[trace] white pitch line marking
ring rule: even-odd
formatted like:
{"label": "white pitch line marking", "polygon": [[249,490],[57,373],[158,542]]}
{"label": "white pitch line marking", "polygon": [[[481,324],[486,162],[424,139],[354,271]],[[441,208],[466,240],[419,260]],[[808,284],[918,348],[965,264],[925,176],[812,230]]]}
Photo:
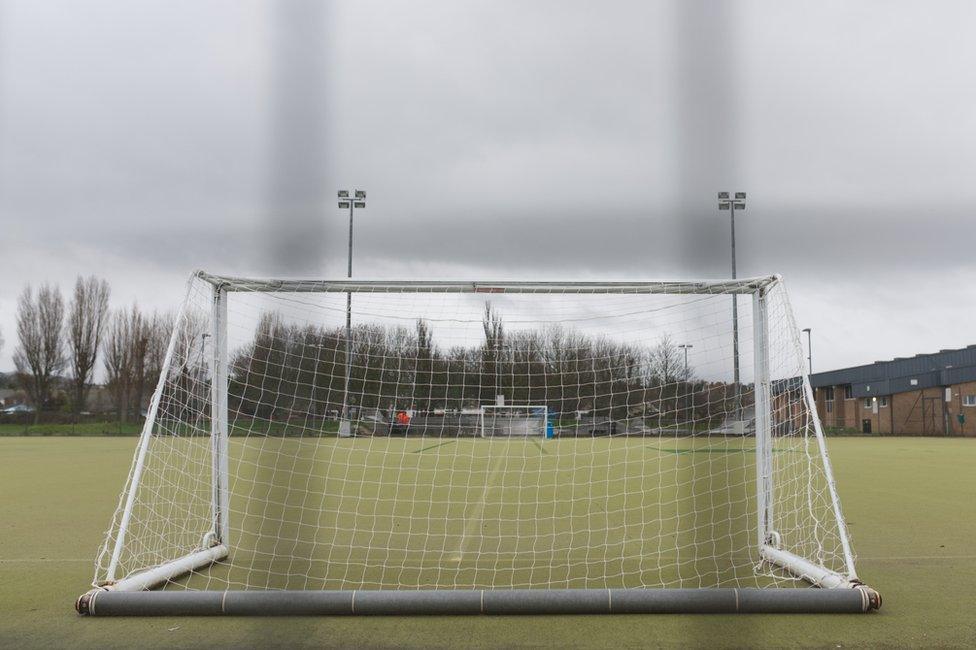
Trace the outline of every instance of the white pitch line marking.
{"label": "white pitch line marking", "polygon": [[495,480],[503,464],[504,454],[499,454],[494,461],[481,497],[475,505],[475,509],[469,518],[466,514],[467,522],[463,531],[457,552],[449,560],[453,562],[461,562],[466,551],[466,543],[471,537],[472,530],[471,527],[476,523],[480,524],[483,523],[483,514],[486,504],[488,491],[495,487]]}

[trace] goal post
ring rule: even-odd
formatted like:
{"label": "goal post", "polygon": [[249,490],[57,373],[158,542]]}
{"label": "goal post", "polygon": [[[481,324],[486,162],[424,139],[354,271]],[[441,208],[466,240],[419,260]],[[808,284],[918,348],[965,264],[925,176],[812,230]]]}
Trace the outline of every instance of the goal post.
{"label": "goal post", "polygon": [[766,340],[768,333],[768,318],[766,306],[765,288],[760,288],[753,295],[753,327],[755,417],[756,481],[756,499],[758,532],[757,543],[761,549],[771,544],[770,536],[775,533],[771,530],[773,498],[772,471],[772,446],[771,423],[769,415],[770,407],[770,385],[768,347]]}
{"label": "goal post", "polygon": [[212,538],[203,540],[202,546],[206,548],[217,542],[226,546],[230,543],[228,439],[228,375],[227,306],[228,300],[226,290],[218,286],[213,287],[213,310],[210,336],[212,359],[211,363],[212,377],[210,384],[211,392],[211,416],[212,472],[211,476],[213,521]]}
{"label": "goal post", "polygon": [[[196,273],[190,278],[114,519],[96,561],[92,589],[77,599],[78,612],[93,615],[214,614],[435,614],[730,612],[864,612],[881,607],[878,593],[861,583],[785,286],[778,276],[724,281],[636,282],[518,282],[263,280]],[[729,296],[751,295],[753,308],[731,320]],[[733,383],[732,365],[741,366],[741,384]],[[508,406],[486,402],[504,393]]]}

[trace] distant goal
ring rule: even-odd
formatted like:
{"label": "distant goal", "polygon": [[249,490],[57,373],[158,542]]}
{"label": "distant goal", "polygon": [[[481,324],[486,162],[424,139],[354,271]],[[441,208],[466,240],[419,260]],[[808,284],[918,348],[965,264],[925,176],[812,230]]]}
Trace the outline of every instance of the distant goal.
{"label": "distant goal", "polygon": [[198,272],[191,276],[120,499],[95,563],[92,587],[77,600],[78,611],[88,615],[441,614],[728,612],[863,612],[879,608],[880,596],[861,583],[785,286],[776,276],[727,281],[631,282],[325,281],[233,278]]}
{"label": "distant goal", "polygon": [[547,437],[548,410],[547,405],[509,405],[489,404],[481,407],[480,420],[480,436],[484,438],[501,437],[530,437],[543,438]]}

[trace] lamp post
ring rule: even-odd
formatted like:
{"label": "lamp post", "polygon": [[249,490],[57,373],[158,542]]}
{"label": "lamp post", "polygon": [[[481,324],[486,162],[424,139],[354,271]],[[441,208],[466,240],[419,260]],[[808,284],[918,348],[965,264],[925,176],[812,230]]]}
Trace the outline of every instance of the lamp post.
{"label": "lamp post", "polygon": [[688,371],[689,371],[688,362],[688,350],[694,347],[692,344],[679,344],[678,347],[679,349],[683,349],[684,353],[684,380],[688,381],[689,376]]}
{"label": "lamp post", "polygon": [[686,418],[689,410],[688,400],[690,393],[688,382],[689,382],[689,377],[688,354],[689,349],[693,348],[693,344],[679,344],[678,348],[683,350],[684,356],[684,371],[683,378],[685,383],[683,387],[683,411]]}
{"label": "lamp post", "polygon": [[[734,198],[730,198],[730,192],[718,192],[718,199],[719,210],[730,210],[731,238],[731,253],[732,279],[737,278],[735,248],[735,223],[734,219],[735,211],[745,209],[746,192],[734,192]],[[740,398],[740,371],[737,303],[737,294],[733,294],[733,336],[734,374],[733,378],[734,388],[734,410],[738,418],[741,409]]]}
{"label": "lamp post", "polygon": [[[349,388],[351,372],[351,292],[347,292],[347,301],[345,339],[345,372],[342,411],[338,435],[342,437],[351,437],[351,428],[349,416]],[[352,198],[348,190],[338,190],[338,207],[342,209],[349,208],[349,229],[347,278],[352,278],[353,238],[354,210],[358,208],[365,208],[366,192],[356,189]]]}
{"label": "lamp post", "polygon": [[808,356],[809,372],[808,374],[812,375],[812,349],[811,332],[811,328],[804,328],[802,331],[807,334],[808,342]]}

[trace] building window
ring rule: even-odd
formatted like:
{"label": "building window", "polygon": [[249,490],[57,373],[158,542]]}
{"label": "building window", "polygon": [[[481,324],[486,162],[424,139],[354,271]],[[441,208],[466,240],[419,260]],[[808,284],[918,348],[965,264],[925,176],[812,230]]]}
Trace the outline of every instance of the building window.
{"label": "building window", "polygon": [[879,406],[883,408],[888,407],[888,397],[880,397],[879,400]]}
{"label": "building window", "polygon": [[976,406],[976,394],[968,394],[963,397],[963,405],[967,407],[972,407]]}
{"label": "building window", "polygon": [[826,410],[827,414],[833,412],[834,398],[834,391],[833,387],[825,387],[824,390]]}
{"label": "building window", "polygon": [[846,400],[850,400],[854,398],[852,385],[847,385],[845,386],[845,390],[844,399]]}
{"label": "building window", "polygon": [[870,398],[864,398],[863,403],[864,410],[865,409],[871,409],[872,407],[872,399]]}

